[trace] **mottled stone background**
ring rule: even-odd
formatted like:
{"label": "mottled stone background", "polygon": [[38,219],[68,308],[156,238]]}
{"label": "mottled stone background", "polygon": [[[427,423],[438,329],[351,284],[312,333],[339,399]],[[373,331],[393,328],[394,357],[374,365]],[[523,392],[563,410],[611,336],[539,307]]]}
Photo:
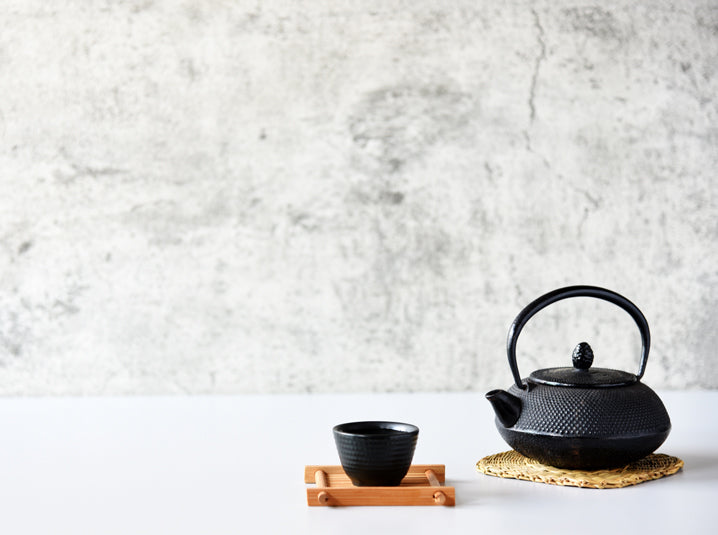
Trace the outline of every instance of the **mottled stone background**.
{"label": "mottled stone background", "polygon": [[[0,5],[0,394],[11,395],[74,394],[478,390],[511,384],[504,348],[508,324],[527,302],[556,287],[579,283],[607,286],[632,299],[648,317],[654,339],[645,382],[656,388],[717,388],[718,311],[718,5],[717,1],[425,1],[66,1],[14,0]],[[573,345],[585,339],[595,347],[597,365],[635,370],[641,341],[629,315],[609,303],[582,298],[554,304],[529,322],[518,345],[521,371],[568,364]]]}

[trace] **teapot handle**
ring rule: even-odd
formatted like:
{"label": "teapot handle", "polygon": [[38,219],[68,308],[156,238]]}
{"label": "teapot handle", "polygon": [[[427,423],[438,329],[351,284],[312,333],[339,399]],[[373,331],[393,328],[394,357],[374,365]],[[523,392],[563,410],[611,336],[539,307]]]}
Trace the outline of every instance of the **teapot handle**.
{"label": "teapot handle", "polygon": [[516,344],[521,331],[530,318],[542,309],[551,304],[560,300],[573,297],[592,297],[608,301],[622,308],[631,315],[638,327],[642,338],[642,348],[640,364],[636,377],[640,380],[644,373],[648,357],[650,345],[650,333],[647,320],[638,308],[630,301],[624,297],[612,291],[603,288],[591,286],[571,286],[552,291],[538,298],[525,307],[514,320],[509,330],[507,342],[507,351],[510,368],[517,386],[522,389],[527,387],[522,383],[516,360]]}

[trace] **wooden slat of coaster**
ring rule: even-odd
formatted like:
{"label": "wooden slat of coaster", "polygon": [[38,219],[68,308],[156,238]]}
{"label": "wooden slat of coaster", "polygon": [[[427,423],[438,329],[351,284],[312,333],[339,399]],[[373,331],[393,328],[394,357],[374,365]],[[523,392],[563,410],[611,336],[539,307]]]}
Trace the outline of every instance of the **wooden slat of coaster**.
{"label": "wooden slat of coaster", "polygon": [[[318,488],[307,488],[307,499],[308,505],[350,506],[433,506],[442,505],[451,506],[455,505],[454,487],[439,487],[421,486],[407,487],[401,486],[399,487],[344,487],[330,488],[324,491]],[[326,492],[327,496],[326,501],[319,498],[320,492]]]}
{"label": "wooden slat of coaster", "polygon": [[656,479],[676,473],[683,467],[684,463],[681,459],[663,454],[652,454],[640,460],[621,468],[591,471],[563,469],[541,464],[537,461],[528,458],[513,450],[485,457],[477,463],[477,470],[485,474],[505,478],[511,478],[557,485],[583,487],[603,489],[610,488],[620,488]]}
{"label": "wooden slat of coaster", "polygon": [[[439,482],[443,484],[445,480],[445,465],[439,464],[416,464],[410,466],[409,470],[405,477],[402,481],[402,485],[406,483],[419,482],[426,485],[426,470],[432,470],[436,476]],[[348,483],[350,481],[340,465],[305,465],[304,480],[305,483],[313,483],[315,480],[315,472],[322,469],[328,477],[331,485],[331,481],[344,482]]]}

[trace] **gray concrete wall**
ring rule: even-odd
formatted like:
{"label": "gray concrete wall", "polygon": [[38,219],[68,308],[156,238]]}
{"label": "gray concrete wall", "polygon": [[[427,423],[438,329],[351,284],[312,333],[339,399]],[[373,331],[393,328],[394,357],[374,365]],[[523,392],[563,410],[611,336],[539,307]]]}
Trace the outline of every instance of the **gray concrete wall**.
{"label": "gray concrete wall", "polygon": [[[523,306],[546,291],[568,284],[594,284],[614,289],[635,302],[648,317],[654,339],[645,382],[659,388],[717,388],[718,226],[716,171],[718,164],[718,4],[714,1],[426,1],[196,2],[15,0],[0,5],[0,395],[465,390],[510,385],[504,346],[508,325]],[[628,314],[607,303],[575,298],[555,305],[533,318],[519,342],[519,364],[524,375],[538,367],[568,365],[573,345],[585,339],[595,347],[596,365],[635,370],[640,338]]]}

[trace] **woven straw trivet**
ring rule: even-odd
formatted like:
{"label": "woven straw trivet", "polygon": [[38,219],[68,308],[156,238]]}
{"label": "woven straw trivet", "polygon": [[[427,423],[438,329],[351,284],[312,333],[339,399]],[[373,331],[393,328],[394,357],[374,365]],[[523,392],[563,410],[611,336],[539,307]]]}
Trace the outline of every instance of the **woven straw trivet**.
{"label": "woven straw trivet", "polygon": [[632,463],[622,468],[591,471],[563,469],[545,465],[524,456],[514,450],[492,455],[483,458],[476,464],[477,470],[485,474],[505,478],[511,478],[557,485],[585,487],[601,489],[612,488],[620,488],[671,475],[677,472],[683,467],[684,463],[681,459],[663,454],[652,454],[638,461]]}

